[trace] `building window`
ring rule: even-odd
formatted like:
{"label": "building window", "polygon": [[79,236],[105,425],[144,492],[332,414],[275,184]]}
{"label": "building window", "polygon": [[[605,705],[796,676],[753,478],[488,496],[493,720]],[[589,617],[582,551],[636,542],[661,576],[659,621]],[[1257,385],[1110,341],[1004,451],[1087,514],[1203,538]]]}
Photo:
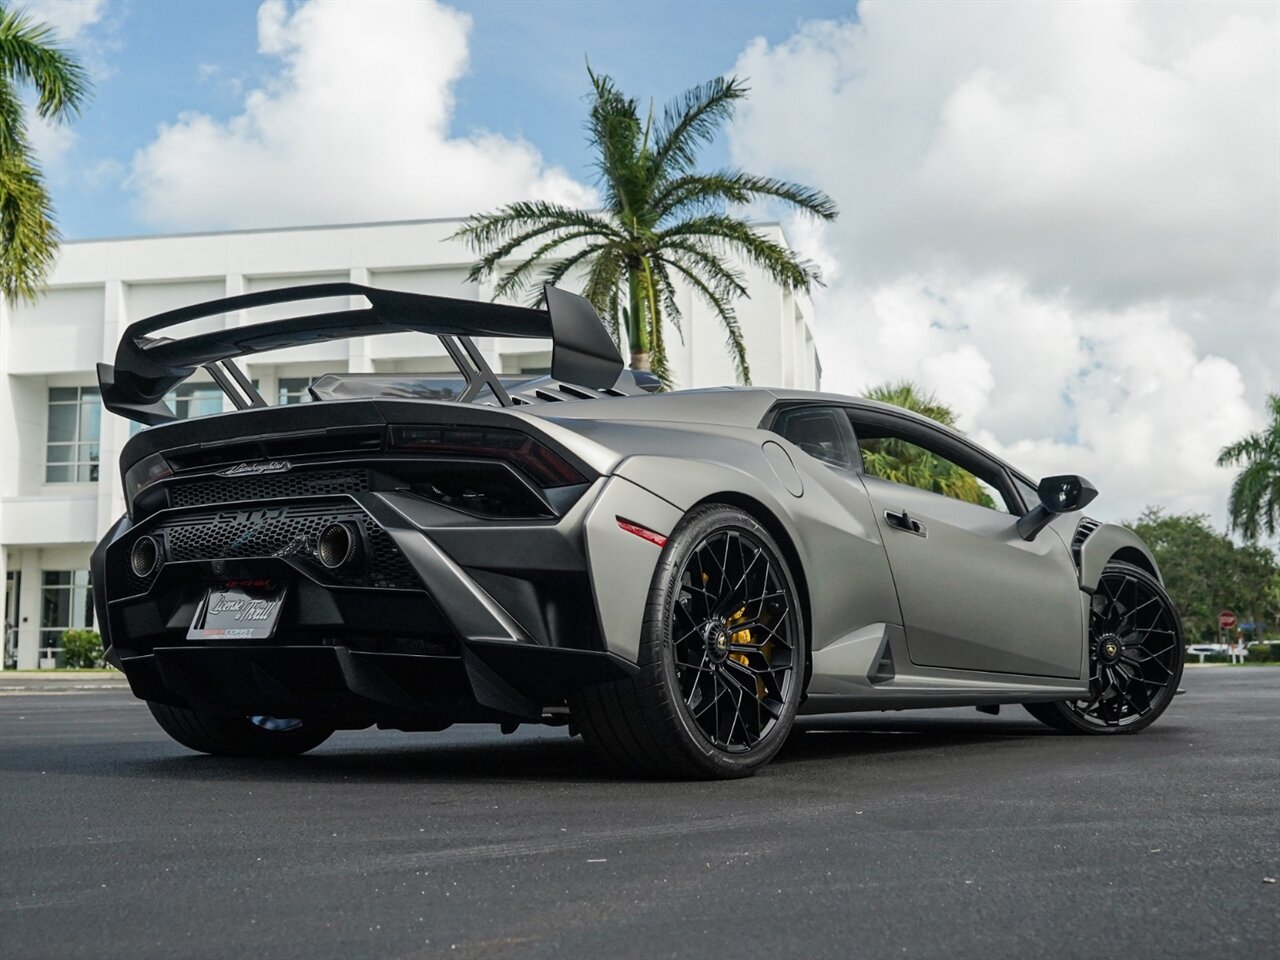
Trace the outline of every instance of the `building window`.
{"label": "building window", "polygon": [[92,482],[98,480],[99,445],[102,407],[98,387],[56,387],[49,389],[48,420],[45,479],[47,483],[80,482]]}
{"label": "building window", "polygon": [[223,412],[225,394],[217,384],[182,384],[166,398],[178,419],[187,419],[215,414]]}
{"label": "building window", "polygon": [[[183,384],[164,396],[164,400],[174,412],[177,419],[186,419],[222,413],[224,409],[224,401],[225,395],[220,387],[215,384],[199,383],[201,384]],[[147,427],[135,421],[130,426],[131,436],[140,432]]]}
{"label": "building window", "polygon": [[312,400],[309,389],[315,378],[302,377],[304,378],[280,378],[277,382],[278,386],[277,405],[285,405],[308,402]]}
{"label": "building window", "polygon": [[92,592],[88,570],[69,571],[43,571],[42,576],[41,623],[39,646],[40,666],[45,666],[50,659],[61,665],[61,644],[64,631],[75,628],[92,628],[94,623]]}

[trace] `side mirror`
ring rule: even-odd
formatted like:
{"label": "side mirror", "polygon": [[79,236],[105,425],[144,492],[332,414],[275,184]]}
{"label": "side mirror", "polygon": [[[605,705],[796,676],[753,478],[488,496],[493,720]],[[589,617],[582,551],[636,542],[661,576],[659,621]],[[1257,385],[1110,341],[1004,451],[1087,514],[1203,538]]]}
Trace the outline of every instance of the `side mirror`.
{"label": "side mirror", "polygon": [[1031,541],[1051,521],[1054,515],[1082,509],[1096,498],[1098,491],[1087,479],[1076,475],[1063,475],[1044,478],[1037,487],[1040,502],[1017,522],[1017,529],[1022,540]]}

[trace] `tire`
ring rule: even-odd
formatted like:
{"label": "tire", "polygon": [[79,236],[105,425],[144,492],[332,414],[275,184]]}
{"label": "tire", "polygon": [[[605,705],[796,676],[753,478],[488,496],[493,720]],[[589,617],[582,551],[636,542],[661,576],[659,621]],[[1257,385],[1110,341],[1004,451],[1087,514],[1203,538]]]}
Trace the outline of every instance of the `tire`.
{"label": "tire", "polygon": [[667,540],[651,582],[641,632],[637,676],[584,688],[569,699],[573,718],[588,746],[626,772],[654,777],[686,779],[729,779],[752,775],[775,755],[789,733],[801,698],[805,663],[804,620],[794,579],[776,542],[757,520],[730,505],[708,504],[689,511]]}
{"label": "tire", "polygon": [[1072,734],[1121,735],[1137,733],[1151,724],[1165,711],[1175,695],[1183,673],[1184,641],[1181,624],[1174,604],[1158,580],[1142,568],[1114,560],[1105,567],[1089,608],[1090,691],[1088,700],[1024,704],[1030,715],[1059,731]]}
{"label": "tire", "polygon": [[334,729],[303,721],[285,721],[264,717],[230,717],[210,714],[148,701],[148,707],[161,728],[174,740],[194,751],[221,756],[267,758],[284,758],[300,755],[318,746],[332,735]]}

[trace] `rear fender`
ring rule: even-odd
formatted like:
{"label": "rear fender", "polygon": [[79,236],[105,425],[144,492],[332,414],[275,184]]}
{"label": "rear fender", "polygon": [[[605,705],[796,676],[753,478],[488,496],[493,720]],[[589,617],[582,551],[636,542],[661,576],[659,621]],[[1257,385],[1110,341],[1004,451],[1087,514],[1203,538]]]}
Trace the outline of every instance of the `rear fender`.
{"label": "rear fender", "polygon": [[688,509],[719,491],[732,490],[747,494],[782,516],[775,497],[765,486],[745,472],[711,462],[679,458],[640,456],[624,460],[591,508],[585,523],[586,550],[603,635],[608,651],[633,663],[637,662],[646,602],[662,547],[620,527],[619,520],[629,521],[668,537]]}
{"label": "rear fender", "polygon": [[[637,516],[624,497],[606,508],[604,496],[593,508],[594,524],[588,520],[587,542],[594,587],[608,650],[635,661],[647,592],[661,551],[616,525],[617,514],[668,536],[684,513],[700,503],[722,501],[741,505],[753,514],[768,513],[793,546],[811,603],[807,630],[811,654],[869,622],[901,623],[896,595],[870,504],[860,484],[805,456],[795,462],[804,487],[801,497],[789,492],[758,442],[739,448],[740,462],[732,466],[713,461],[657,456],[636,456],[622,461],[610,483],[628,481],[620,490],[638,490],[669,508],[655,511],[658,527]],[[625,563],[615,560],[613,543],[627,545]]]}

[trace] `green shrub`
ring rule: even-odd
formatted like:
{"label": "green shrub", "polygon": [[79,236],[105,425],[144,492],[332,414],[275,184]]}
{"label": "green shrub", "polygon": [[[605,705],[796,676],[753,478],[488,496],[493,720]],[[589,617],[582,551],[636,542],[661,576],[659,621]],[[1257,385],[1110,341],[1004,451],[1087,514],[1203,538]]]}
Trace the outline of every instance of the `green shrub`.
{"label": "green shrub", "polygon": [[104,666],[104,653],[99,632],[87,629],[69,629],[62,634],[62,652],[63,666],[69,668],[91,668]]}
{"label": "green shrub", "polygon": [[1280,661],[1280,643],[1252,643],[1247,650],[1247,660],[1254,662],[1275,662]]}

